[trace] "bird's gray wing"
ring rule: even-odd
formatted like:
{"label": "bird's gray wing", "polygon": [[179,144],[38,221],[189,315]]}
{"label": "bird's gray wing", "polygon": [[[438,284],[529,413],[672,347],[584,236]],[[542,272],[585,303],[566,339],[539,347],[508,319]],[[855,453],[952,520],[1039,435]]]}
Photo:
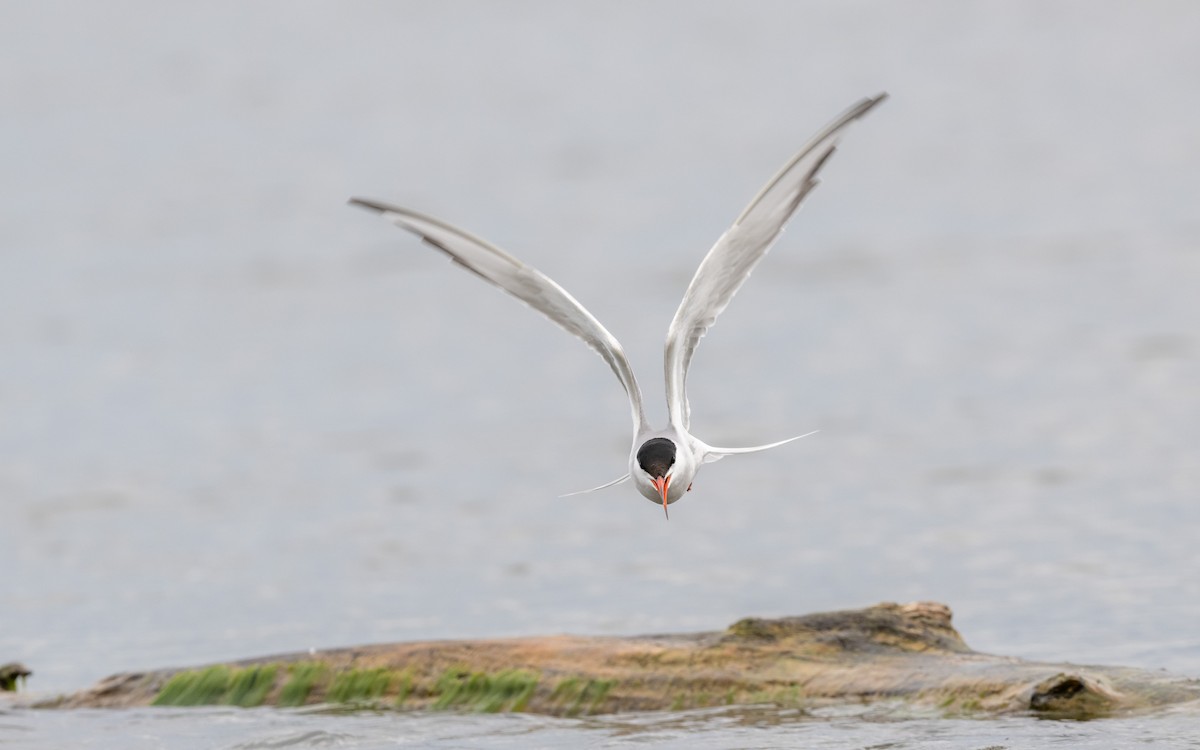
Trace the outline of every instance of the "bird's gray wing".
{"label": "bird's gray wing", "polygon": [[686,377],[696,346],[774,242],[808,193],[818,184],[817,174],[834,151],[843,129],[886,98],[882,92],[876,97],[862,100],[846,111],[814,137],[772,178],[710,250],[697,270],[668,329],[665,351],[665,373],[668,408],[672,422],[687,431],[690,421],[689,407],[686,396]]}
{"label": "bird's gray wing", "polygon": [[580,338],[607,362],[623,386],[629,398],[636,435],[647,430],[640,389],[621,345],[582,305],[551,279],[484,240],[439,220],[416,212],[367,199],[351,198],[351,204],[376,211],[400,227],[418,235],[428,244],[444,253],[457,264],[527,304],[567,331]]}

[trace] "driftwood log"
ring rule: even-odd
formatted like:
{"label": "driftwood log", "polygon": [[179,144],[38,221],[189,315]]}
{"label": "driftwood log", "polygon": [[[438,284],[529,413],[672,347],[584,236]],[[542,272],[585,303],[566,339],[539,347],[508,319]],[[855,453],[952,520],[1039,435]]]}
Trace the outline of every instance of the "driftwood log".
{"label": "driftwood log", "polygon": [[849,703],[902,702],[924,713],[959,716],[1028,712],[1061,718],[1090,718],[1200,700],[1200,682],[1144,670],[1031,662],[973,652],[952,625],[948,606],[923,602],[904,605],[887,603],[864,609],[776,619],[745,618],[721,632],[625,638],[561,636],[471,641],[441,641],[375,645],[287,655],[193,668],[115,675],[84,691],[42,703],[46,707],[124,707],[154,705],[272,705],[343,704],[410,709],[447,709],[471,711],[524,711],[554,716],[687,709],[716,706],[766,704],[802,709]]}

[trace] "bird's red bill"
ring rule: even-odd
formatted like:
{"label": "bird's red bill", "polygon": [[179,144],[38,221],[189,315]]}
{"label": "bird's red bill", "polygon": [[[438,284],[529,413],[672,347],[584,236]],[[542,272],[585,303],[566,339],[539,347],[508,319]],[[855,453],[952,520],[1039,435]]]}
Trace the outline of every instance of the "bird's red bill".
{"label": "bird's red bill", "polygon": [[670,481],[670,476],[659,478],[653,478],[652,482],[654,486],[659,492],[661,496],[665,515],[669,520],[668,503],[667,497]]}

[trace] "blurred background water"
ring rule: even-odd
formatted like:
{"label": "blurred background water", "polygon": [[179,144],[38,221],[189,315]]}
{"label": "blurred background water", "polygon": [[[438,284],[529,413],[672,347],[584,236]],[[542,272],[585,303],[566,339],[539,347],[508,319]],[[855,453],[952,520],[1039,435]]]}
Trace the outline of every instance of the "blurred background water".
{"label": "blurred background water", "polygon": [[[0,601],[0,659],[28,663],[36,692],[78,689],[111,672],[374,641],[572,632],[605,634],[720,629],[742,615],[781,615],[923,598],[947,602],[973,648],[1023,657],[1135,665],[1200,676],[1200,460],[1200,217],[1199,5],[1188,2],[512,2],[63,3],[7,2],[0,11],[0,179],[5,205],[0,232]],[[578,342],[373,216],[343,206],[350,194],[376,197],[436,214],[488,238],[558,280],[624,342],[656,421],[663,421],[660,356],[666,325],[703,253],[790,154],[846,105],[885,89],[893,98],[850,131],[806,207],[699,349],[690,381],[694,431],[715,444],[759,443],[818,428],[820,434],[779,450],[707,466],[669,520],[627,486],[569,500],[556,498],[624,472],[630,430],[624,395],[605,365]],[[167,722],[177,747],[227,745],[300,715],[262,712],[0,715],[0,739],[51,748],[110,731],[109,745],[156,747],[144,724]],[[722,746],[767,744],[940,746],[943,741],[1072,735],[1066,725],[831,722],[757,726],[705,716],[679,730]],[[389,744],[407,737],[438,746],[503,746],[516,718],[328,717],[289,743]],[[543,721],[529,741],[554,746],[621,743],[619,731]],[[1176,738],[1166,717],[1150,733]]]}

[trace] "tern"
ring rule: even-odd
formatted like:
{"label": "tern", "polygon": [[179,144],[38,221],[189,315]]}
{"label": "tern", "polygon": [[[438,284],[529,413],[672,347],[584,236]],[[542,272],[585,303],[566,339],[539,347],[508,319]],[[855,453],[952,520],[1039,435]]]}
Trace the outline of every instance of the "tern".
{"label": "tern", "polygon": [[686,379],[695,348],[769,249],[810,191],[818,184],[817,175],[835,150],[846,127],[886,99],[886,92],[857,102],[814,136],[763,188],[705,256],[690,283],[668,329],[665,346],[665,384],[669,419],[666,429],[654,430],[645,419],[642,393],[621,344],[585,307],[549,277],[473,234],[430,216],[370,199],[352,198],[348,203],[375,211],[448,256],[452,261],[518,299],[583,341],[605,360],[628,394],[634,427],[628,472],[614,481],[572,495],[604,489],[632,479],[639,492],[654,503],[661,503],[668,520],[668,507],[689,491],[700,466],[728,456],[767,450],[807,436],[813,432],[764,445],[729,449],[710,445],[689,433],[690,409],[686,393]]}

